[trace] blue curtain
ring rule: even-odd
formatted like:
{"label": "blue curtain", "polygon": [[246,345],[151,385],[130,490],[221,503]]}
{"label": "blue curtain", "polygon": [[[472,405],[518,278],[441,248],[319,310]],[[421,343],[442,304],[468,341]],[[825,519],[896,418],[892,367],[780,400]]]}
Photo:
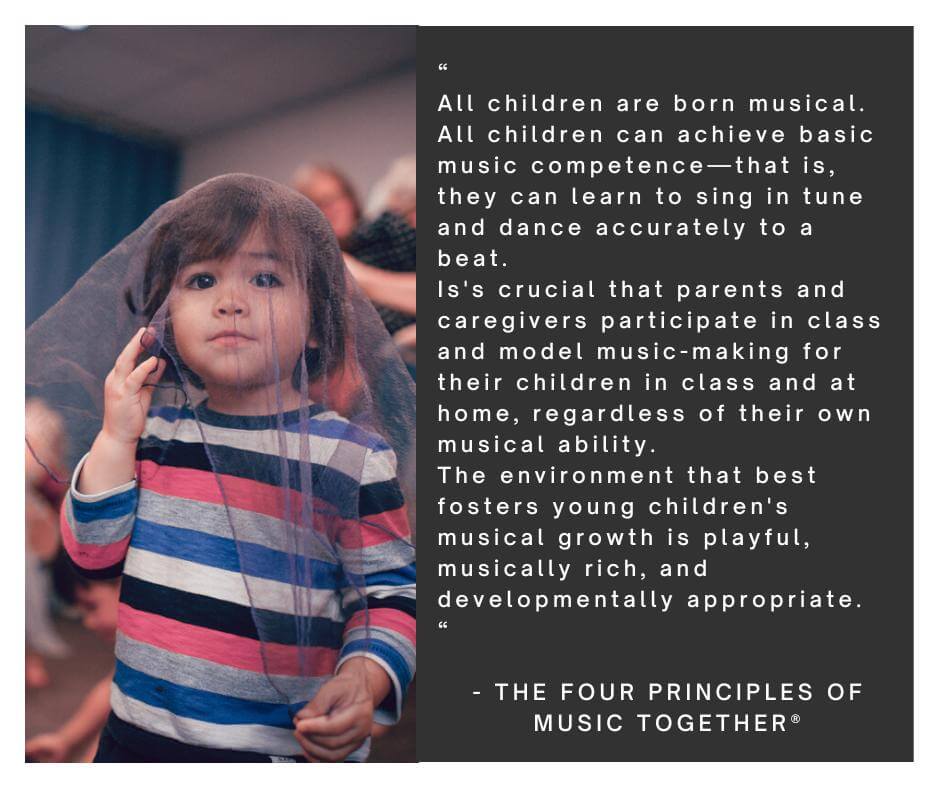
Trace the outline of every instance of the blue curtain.
{"label": "blue curtain", "polygon": [[35,108],[26,107],[26,320],[27,326],[55,303],[92,264],[144,221],[155,208],[175,195],[180,159],[178,148],[128,138]]}

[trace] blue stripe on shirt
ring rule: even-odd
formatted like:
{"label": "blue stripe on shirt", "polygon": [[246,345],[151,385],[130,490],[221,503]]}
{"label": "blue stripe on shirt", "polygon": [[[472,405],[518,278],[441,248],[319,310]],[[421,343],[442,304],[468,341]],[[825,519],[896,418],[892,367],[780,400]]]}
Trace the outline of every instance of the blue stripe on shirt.
{"label": "blue stripe on shirt", "polygon": [[116,659],[114,681],[125,695],[152,706],[170,711],[175,715],[222,725],[243,724],[265,725],[293,730],[293,716],[307,704],[303,702],[288,705],[246,700],[184,686],[150,676],[132,668],[121,661]]}
{"label": "blue stripe on shirt", "polygon": [[231,539],[148,521],[137,517],[130,545],[135,548],[247,575],[320,589],[336,589],[338,565],[286,553],[249,542],[236,543]]}
{"label": "blue stripe on shirt", "polygon": [[414,584],[416,581],[416,567],[414,562],[399,569],[364,575],[365,586],[388,585],[398,586]]}
{"label": "blue stripe on shirt", "polygon": [[138,497],[137,487],[95,502],[83,502],[72,495],[71,500],[74,518],[78,523],[90,523],[98,520],[115,519],[129,515],[135,511]]}
{"label": "blue stripe on shirt", "polygon": [[[307,433],[322,437],[342,439],[370,449],[377,452],[391,449],[378,435],[366,431],[349,422],[331,419],[311,419],[304,428]],[[299,422],[285,426],[285,431],[299,434],[302,430]]]}

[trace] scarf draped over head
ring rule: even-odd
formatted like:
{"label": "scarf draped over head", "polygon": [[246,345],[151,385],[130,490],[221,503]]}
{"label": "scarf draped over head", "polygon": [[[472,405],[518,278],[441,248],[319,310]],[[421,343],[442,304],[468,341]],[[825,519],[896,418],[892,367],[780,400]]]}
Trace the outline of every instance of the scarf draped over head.
{"label": "scarf draped over head", "polygon": [[[339,604],[343,620],[357,624],[360,638],[370,638],[375,558],[384,548],[413,553],[414,385],[374,308],[348,276],[338,244],[324,216],[309,200],[285,186],[250,175],[225,175],[207,181],[157,209],[145,223],[94,264],[73,288],[26,332],[26,395],[38,397],[60,416],[65,429],[65,467],[71,469],[88,450],[103,424],[103,384],[123,347],[145,325],[138,362],[157,355],[168,363],[153,395],[147,427],[138,448],[138,485],[157,484],[147,473],[169,474],[179,456],[200,474],[201,497],[211,501],[238,553],[230,570],[241,574],[269,677],[276,686],[286,675],[315,677],[324,669],[317,655],[325,621],[334,620]],[[340,598],[319,592],[328,584],[323,573],[341,573]],[[399,512],[394,518],[382,497],[398,496]],[[42,463],[39,446],[30,447]]]}

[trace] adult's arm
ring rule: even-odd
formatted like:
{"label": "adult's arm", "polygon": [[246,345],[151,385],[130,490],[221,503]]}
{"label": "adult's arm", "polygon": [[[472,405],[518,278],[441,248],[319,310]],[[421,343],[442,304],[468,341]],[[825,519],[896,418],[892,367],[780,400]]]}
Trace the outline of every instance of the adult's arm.
{"label": "adult's arm", "polygon": [[344,254],[346,265],[360,287],[370,300],[408,315],[416,315],[416,273],[386,271],[364,263],[348,254]]}

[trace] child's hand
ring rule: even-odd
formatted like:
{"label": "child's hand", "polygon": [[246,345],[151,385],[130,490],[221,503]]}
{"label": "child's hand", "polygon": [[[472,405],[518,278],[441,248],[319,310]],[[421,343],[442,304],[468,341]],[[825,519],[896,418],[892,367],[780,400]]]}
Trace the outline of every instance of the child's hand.
{"label": "child's hand", "polygon": [[296,714],[294,735],[303,748],[308,761],[315,762],[323,761],[334,762],[342,761],[359,747],[370,734],[375,706],[390,690],[390,681],[382,668],[368,658],[354,658],[345,662],[337,675],[323,685],[313,700]]}
{"label": "child's hand", "polygon": [[65,762],[69,754],[70,746],[65,737],[58,732],[37,735],[27,741],[25,747],[25,756],[40,762]]}
{"label": "child's hand", "polygon": [[150,357],[135,368],[134,363],[142,348],[141,341],[148,329],[141,328],[119,355],[112,370],[105,379],[104,394],[104,418],[102,432],[112,441],[123,444],[136,444],[144,430],[147,414],[153,394],[153,388],[146,384],[156,384],[166,368],[166,360]]}
{"label": "child's hand", "polygon": [[134,336],[118,357],[112,370],[104,382],[104,416],[102,428],[95,440],[78,480],[78,491],[87,494],[94,494],[106,491],[133,479],[136,448],[144,429],[153,394],[152,384],[157,384],[167,365],[163,359],[149,358],[135,368],[134,363],[141,350],[143,339],[148,338],[153,341],[152,335],[145,337],[146,328],[142,328]]}

